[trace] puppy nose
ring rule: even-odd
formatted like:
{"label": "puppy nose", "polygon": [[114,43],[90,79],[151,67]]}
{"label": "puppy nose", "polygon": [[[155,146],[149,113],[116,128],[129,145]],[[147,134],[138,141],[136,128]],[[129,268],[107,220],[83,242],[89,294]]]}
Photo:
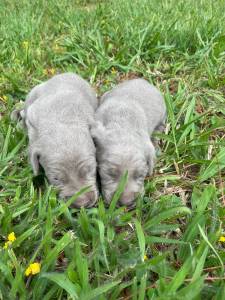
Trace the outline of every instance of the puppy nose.
{"label": "puppy nose", "polygon": [[139,193],[133,192],[129,192],[131,193],[127,193],[123,195],[122,196],[119,202],[120,202],[121,205],[124,205],[129,207],[134,206],[135,199],[137,198],[138,194]]}
{"label": "puppy nose", "polygon": [[87,202],[86,207],[89,208],[94,206],[97,201],[97,193],[94,192],[94,191],[90,191],[92,192],[87,192],[89,193],[85,194],[85,196],[87,200]]}
{"label": "puppy nose", "polygon": [[[96,204],[97,198],[96,193],[94,191],[90,191],[92,192],[89,192],[81,196],[74,201],[75,202],[71,204],[71,207],[77,208],[86,207],[88,208],[94,206],[95,202]],[[69,198],[71,197],[66,197]]]}

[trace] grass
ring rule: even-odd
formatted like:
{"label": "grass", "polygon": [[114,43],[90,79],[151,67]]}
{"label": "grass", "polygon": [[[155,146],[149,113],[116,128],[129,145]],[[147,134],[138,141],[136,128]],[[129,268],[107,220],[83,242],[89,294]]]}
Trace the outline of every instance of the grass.
{"label": "grass", "polygon": [[[225,299],[224,268],[225,254],[223,242],[218,239],[225,234],[224,224],[225,218],[224,179],[225,155],[224,130],[225,124],[225,26],[224,1],[203,0],[199,1],[126,0],[102,1],[55,1],[1,0],[0,5],[0,149],[0,299],[66,299],[97,300],[192,299]],[[146,179],[144,197],[138,200],[136,209],[129,212],[115,206],[117,193],[110,208],[106,209],[101,198],[96,208],[76,210],[68,209],[68,205],[58,201],[54,190],[44,181],[41,186],[33,177],[27,158],[27,136],[10,122],[10,114],[15,104],[24,99],[26,94],[33,86],[57,73],[67,71],[76,72],[91,82],[100,95],[123,79],[141,76],[158,86],[165,96],[168,110],[167,132],[161,135],[161,149],[153,178]],[[25,269],[33,262],[41,263],[41,273],[26,278]],[[10,232],[15,232],[16,240],[6,249],[2,249]]]}

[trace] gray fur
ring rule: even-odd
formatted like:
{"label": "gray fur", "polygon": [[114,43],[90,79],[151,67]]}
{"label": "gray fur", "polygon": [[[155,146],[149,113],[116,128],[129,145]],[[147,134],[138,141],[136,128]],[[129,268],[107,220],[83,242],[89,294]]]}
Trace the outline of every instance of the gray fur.
{"label": "gray fur", "polygon": [[144,179],[147,174],[152,174],[155,160],[155,149],[151,140],[152,133],[156,130],[162,130],[166,117],[166,109],[163,97],[157,89],[146,81],[142,79],[133,79],[135,80],[126,81],[120,84],[102,96],[102,103],[96,112],[96,122],[91,131],[97,148],[97,159],[103,195],[106,202],[109,204],[118,185],[121,176],[127,169],[128,173],[128,182],[120,200],[121,205],[133,206],[138,194],[144,192]]}
{"label": "gray fur", "polygon": [[24,109],[11,115],[14,117],[20,115],[27,127],[29,139],[29,155],[34,174],[38,174],[39,170],[39,163],[44,169],[47,177],[50,183],[58,188],[62,198],[69,198],[85,186],[91,186],[91,191],[81,196],[75,201],[74,206],[77,207],[83,206],[90,207],[96,202],[98,195],[96,184],[96,155],[95,147],[90,132],[90,126],[93,122],[94,112],[97,107],[97,99],[95,94],[87,82],[78,76],[72,73],[66,73],[55,76],[51,79],[34,87],[28,95],[26,99]]}

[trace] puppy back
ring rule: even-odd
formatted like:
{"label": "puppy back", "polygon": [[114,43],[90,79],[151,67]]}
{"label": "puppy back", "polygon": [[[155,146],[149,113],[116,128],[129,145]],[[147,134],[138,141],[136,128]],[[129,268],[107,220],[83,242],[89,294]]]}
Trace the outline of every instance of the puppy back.
{"label": "puppy back", "polygon": [[59,93],[66,93],[70,91],[78,95],[82,95],[83,101],[87,101],[93,108],[95,110],[98,104],[97,99],[95,92],[89,84],[89,83],[75,73],[64,73],[56,75],[47,81],[40,84],[34,87],[28,95],[25,102],[25,110],[37,100],[37,99],[42,98],[44,102],[44,98],[52,95],[56,95]]}
{"label": "puppy back", "polygon": [[126,102],[128,106],[136,104],[141,106],[147,119],[149,135],[158,127],[165,122],[166,114],[166,108],[164,100],[162,95],[158,89],[143,79],[134,79],[132,80],[125,81],[118,85],[109,92],[106,93],[102,96],[101,101],[103,103],[112,101],[119,98],[121,102]]}

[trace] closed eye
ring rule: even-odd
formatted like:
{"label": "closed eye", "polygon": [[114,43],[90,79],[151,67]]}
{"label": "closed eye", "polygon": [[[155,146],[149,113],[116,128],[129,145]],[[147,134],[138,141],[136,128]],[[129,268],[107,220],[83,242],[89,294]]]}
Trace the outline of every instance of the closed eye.
{"label": "closed eye", "polygon": [[56,174],[52,176],[51,181],[53,184],[57,185],[61,185],[66,183],[66,177],[61,174]]}

